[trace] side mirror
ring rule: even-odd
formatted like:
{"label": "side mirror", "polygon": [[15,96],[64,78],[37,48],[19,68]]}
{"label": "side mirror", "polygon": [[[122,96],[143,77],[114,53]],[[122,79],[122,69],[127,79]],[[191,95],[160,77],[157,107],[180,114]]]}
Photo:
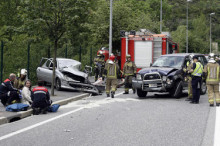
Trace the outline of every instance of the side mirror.
{"label": "side mirror", "polygon": [[150,68],[152,65],[152,63],[150,63]]}

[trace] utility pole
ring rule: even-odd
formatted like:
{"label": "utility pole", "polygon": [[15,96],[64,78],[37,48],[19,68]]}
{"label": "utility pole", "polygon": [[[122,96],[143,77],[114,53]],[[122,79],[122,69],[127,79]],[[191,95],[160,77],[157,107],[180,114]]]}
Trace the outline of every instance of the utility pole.
{"label": "utility pole", "polygon": [[214,15],[215,15],[215,13],[211,13],[210,15],[210,52],[211,54],[212,46],[212,39],[211,35],[212,37],[212,32],[211,27],[212,29],[211,25],[212,27],[211,21],[212,23],[211,18],[211,16]]}
{"label": "utility pole", "polygon": [[112,6],[113,0],[110,0],[110,21],[109,34],[109,56],[112,52],[112,23],[113,15],[112,17],[113,4]]}
{"label": "utility pole", "polygon": [[186,19],[187,23],[186,26],[187,24],[186,35],[186,53],[188,53],[188,6],[189,4],[188,3],[192,1],[193,0],[187,0],[187,14],[186,13],[187,17],[187,19],[186,17],[187,21]]}

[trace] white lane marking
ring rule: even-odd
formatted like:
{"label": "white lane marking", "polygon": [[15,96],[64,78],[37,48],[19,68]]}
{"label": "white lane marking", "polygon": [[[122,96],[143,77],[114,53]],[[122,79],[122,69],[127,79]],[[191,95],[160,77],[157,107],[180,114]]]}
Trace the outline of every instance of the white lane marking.
{"label": "white lane marking", "polygon": [[[32,129],[40,126],[53,121],[55,120],[71,114],[79,111],[83,109],[85,109],[89,107],[86,105],[83,107],[81,107],[72,111],[68,112],[58,116],[52,118],[41,122],[25,128],[8,134],[0,137],[0,141],[16,135]],[[115,97],[120,95],[124,93],[122,92],[120,93],[115,95]],[[105,98],[104,100],[106,100]]]}
{"label": "white lane marking", "polygon": [[214,142],[214,146],[220,146],[220,107],[216,107],[216,114],[215,129]]}

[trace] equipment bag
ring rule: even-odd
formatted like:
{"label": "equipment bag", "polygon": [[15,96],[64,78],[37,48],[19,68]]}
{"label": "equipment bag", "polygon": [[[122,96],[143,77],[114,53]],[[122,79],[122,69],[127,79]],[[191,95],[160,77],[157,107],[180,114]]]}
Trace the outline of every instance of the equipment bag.
{"label": "equipment bag", "polygon": [[9,105],[6,107],[6,111],[14,112],[25,111],[28,109],[29,105],[27,104],[19,103],[16,103]]}
{"label": "equipment bag", "polygon": [[52,105],[48,108],[48,112],[57,112],[58,108],[59,110],[60,105],[58,104],[54,104]]}

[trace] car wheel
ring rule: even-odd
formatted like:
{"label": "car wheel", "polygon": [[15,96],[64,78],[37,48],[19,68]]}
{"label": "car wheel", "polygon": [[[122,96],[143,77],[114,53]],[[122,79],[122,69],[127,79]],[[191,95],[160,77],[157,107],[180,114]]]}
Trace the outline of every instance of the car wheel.
{"label": "car wheel", "polygon": [[61,89],[61,82],[59,78],[57,78],[56,81],[56,88],[59,92]]}
{"label": "car wheel", "polygon": [[206,94],[207,88],[206,83],[207,82],[203,81],[201,87],[200,94],[202,95]]}
{"label": "car wheel", "polygon": [[176,87],[174,90],[174,88],[169,91],[171,92],[169,92],[171,96],[171,97],[176,98],[180,98],[182,94],[183,89],[182,85],[182,81],[178,81],[175,85],[174,87]]}
{"label": "car wheel", "polygon": [[137,93],[138,97],[146,97],[147,93],[147,91],[142,91],[141,89],[137,89]]}

